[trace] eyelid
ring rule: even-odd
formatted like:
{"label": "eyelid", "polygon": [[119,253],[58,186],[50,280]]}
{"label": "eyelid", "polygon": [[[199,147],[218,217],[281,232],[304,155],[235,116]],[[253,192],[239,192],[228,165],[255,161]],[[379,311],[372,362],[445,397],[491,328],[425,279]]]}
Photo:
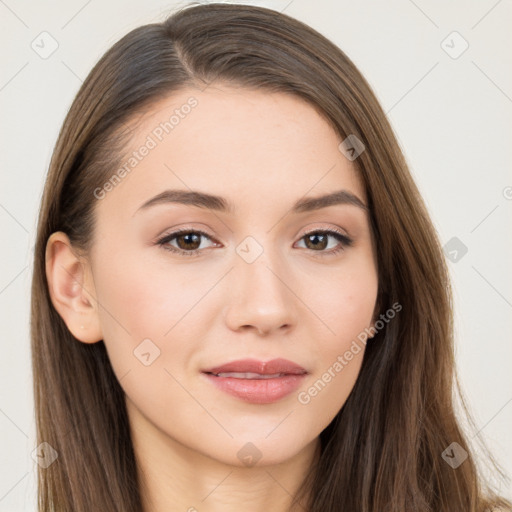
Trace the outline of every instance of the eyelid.
{"label": "eyelid", "polygon": [[321,226],[323,225],[312,228],[306,228],[305,232],[299,231],[297,237],[301,239],[305,236],[311,234],[318,232],[331,232],[333,231],[339,234],[348,239],[352,238],[347,231],[340,228],[336,226],[328,225]]}

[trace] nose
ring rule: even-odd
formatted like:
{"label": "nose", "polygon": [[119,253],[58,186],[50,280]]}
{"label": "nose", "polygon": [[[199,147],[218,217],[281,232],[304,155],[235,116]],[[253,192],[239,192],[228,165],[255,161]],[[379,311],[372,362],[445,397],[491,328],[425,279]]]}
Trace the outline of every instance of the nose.
{"label": "nose", "polygon": [[239,332],[252,330],[261,336],[266,336],[280,332],[284,333],[291,331],[296,324],[299,315],[297,297],[294,293],[289,270],[285,271],[282,262],[273,261],[263,252],[256,261],[249,263],[238,257],[234,269],[230,272],[229,293],[228,305],[225,310],[225,322],[231,330]]}

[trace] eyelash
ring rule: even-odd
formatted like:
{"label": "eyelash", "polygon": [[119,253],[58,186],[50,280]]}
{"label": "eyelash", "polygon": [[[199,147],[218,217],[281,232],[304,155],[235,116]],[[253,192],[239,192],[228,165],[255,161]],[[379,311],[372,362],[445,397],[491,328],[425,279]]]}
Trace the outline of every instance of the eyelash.
{"label": "eyelash", "polygon": [[[156,244],[160,246],[165,250],[182,255],[190,257],[200,256],[202,250],[198,249],[187,251],[168,245],[169,242],[181,234],[200,234],[213,241],[214,241],[207,233],[199,229],[187,229],[185,228],[166,235],[156,241]],[[318,229],[304,234],[300,239],[316,234],[327,234],[337,239],[340,243],[337,247],[328,251],[318,251],[310,250],[313,252],[320,252],[319,256],[333,256],[353,244],[353,240],[348,237],[344,234],[336,230],[322,230]]]}

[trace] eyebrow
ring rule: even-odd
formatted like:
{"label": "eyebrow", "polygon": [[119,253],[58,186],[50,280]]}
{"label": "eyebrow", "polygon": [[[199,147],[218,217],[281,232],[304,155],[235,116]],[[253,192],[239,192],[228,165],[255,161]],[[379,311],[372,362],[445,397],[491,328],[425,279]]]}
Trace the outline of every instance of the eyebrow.
{"label": "eyebrow", "polygon": [[[197,191],[177,190],[166,190],[161,193],[151,198],[141,205],[136,212],[158,205],[172,203],[183,204],[216,211],[233,214],[235,206],[223,197]],[[296,201],[291,209],[291,213],[301,213],[313,211],[334,205],[353,205],[368,212],[368,207],[354,194],[346,190],[339,190],[328,194],[317,197],[307,198],[302,198]]]}

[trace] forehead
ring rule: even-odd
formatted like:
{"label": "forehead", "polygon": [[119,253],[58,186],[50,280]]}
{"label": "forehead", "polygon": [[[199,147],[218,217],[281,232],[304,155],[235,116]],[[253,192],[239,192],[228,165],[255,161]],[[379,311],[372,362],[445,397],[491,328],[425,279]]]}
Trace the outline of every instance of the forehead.
{"label": "forehead", "polygon": [[312,106],[295,95],[212,84],[202,91],[195,88],[182,89],[154,103],[140,116],[131,120],[132,135],[121,161],[123,178],[108,195],[109,202],[118,201],[130,202],[139,207],[142,199],[162,192],[166,189],[194,189],[229,198],[229,202],[236,209],[251,205],[256,198],[260,208],[277,206],[276,197],[283,203],[295,203],[302,195],[314,196],[345,188],[365,200],[364,191],[353,165],[338,149],[340,138],[323,116]]}

